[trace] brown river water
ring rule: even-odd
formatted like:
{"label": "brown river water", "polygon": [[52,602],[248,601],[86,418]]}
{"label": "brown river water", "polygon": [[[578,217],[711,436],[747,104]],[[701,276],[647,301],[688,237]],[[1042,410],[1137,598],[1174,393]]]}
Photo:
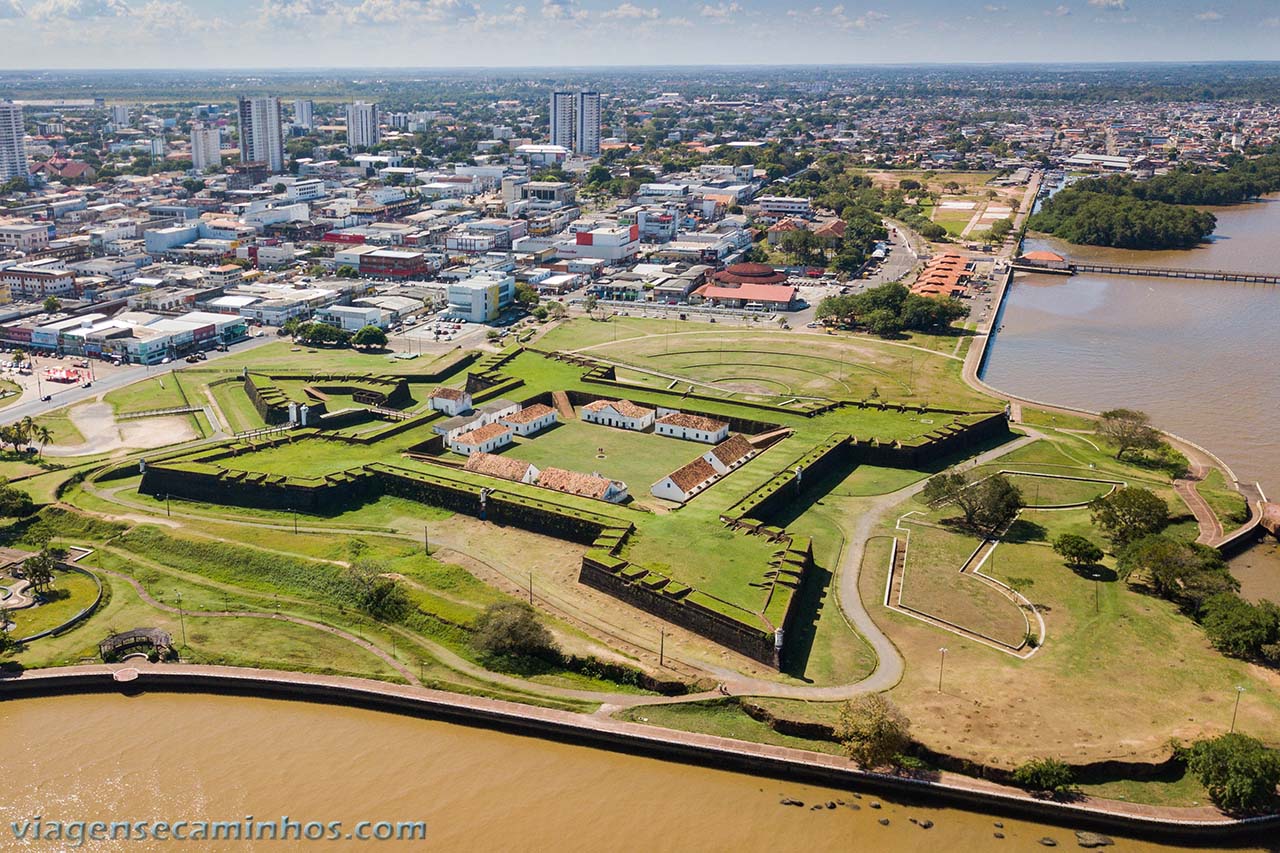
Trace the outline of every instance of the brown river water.
{"label": "brown river water", "polygon": [[[285,815],[300,823],[342,821],[344,833],[361,821],[427,821],[426,842],[210,844],[98,843],[85,849],[399,849],[538,851],[707,851],[824,850],[887,851],[1033,851],[1047,835],[1067,849],[1077,849],[1072,831],[972,812],[910,805],[883,798],[644,758],[451,724],[344,707],[254,698],[157,694],[130,697],[108,694],[0,702],[0,725],[7,736],[3,766],[6,788],[0,803],[0,849],[64,849],[54,844],[15,844],[11,824],[42,817],[43,821],[272,820]],[[1169,848],[1117,837],[1116,851],[1151,851]],[[838,800],[861,807],[811,810],[811,805]],[[804,801],[804,808],[780,805],[782,795]],[[935,822],[927,831],[909,822],[911,818]]]}

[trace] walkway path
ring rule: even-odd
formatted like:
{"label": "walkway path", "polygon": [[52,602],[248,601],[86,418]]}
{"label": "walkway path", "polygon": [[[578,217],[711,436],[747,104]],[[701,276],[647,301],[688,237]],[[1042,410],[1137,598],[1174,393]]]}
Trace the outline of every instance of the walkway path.
{"label": "walkway path", "polygon": [[1174,480],[1174,489],[1196,518],[1200,531],[1196,542],[1213,546],[1224,538],[1224,530],[1220,520],[1204,498],[1198,491],[1196,484],[1204,479],[1207,473],[1206,468],[1198,462],[1193,462],[1187,477]]}

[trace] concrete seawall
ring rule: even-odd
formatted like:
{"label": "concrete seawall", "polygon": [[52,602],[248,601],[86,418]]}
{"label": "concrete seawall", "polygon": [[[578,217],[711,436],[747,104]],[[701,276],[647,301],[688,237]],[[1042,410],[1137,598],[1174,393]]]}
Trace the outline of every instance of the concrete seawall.
{"label": "concrete seawall", "polygon": [[849,760],[836,756],[654,727],[495,700],[352,678],[227,667],[183,665],[126,666],[95,665],[29,671],[0,681],[0,700],[73,694],[169,692],[204,693],[313,701],[366,708],[489,728],[587,746],[804,783],[882,793],[1076,828],[1092,829],[1179,843],[1217,843],[1269,838],[1280,828],[1280,816],[1236,821],[1207,808],[1178,810],[1119,803],[1045,801],[989,782],[944,774],[939,781],[859,771]]}

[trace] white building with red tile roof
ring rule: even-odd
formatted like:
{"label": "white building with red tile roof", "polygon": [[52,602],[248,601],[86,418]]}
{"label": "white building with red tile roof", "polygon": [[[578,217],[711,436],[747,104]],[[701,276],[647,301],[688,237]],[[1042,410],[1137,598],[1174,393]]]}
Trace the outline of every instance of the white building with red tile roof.
{"label": "white building with red tile roof", "polygon": [[539,402],[525,407],[514,413],[503,416],[499,422],[511,428],[516,435],[523,436],[533,435],[549,427],[558,421],[558,414],[555,409]]}
{"label": "white building with red tile roof", "polygon": [[527,484],[534,484],[541,472],[536,466],[529,462],[511,457],[484,452],[477,452],[470,455],[463,469],[469,472]]}
{"label": "white building with red tile roof", "polygon": [[716,444],[726,439],[729,432],[729,424],[712,418],[677,411],[665,414],[655,420],[655,433],[659,435],[711,444]]}
{"label": "white building with red tile roof", "polygon": [[440,386],[433,389],[429,396],[429,405],[432,410],[440,411],[450,416],[457,416],[472,409],[472,400],[470,394],[464,390]]}
{"label": "white building with red tile roof", "polygon": [[659,498],[680,503],[685,503],[719,479],[717,472],[703,457],[698,457],[652,485],[650,490],[652,495]]}
{"label": "white building with red tile roof", "polygon": [[458,435],[449,441],[450,449],[457,453],[470,457],[473,453],[489,453],[510,443],[512,439],[512,433],[509,427],[499,423],[492,423]]}
{"label": "white building with red tile roof", "polygon": [[616,503],[621,503],[628,498],[628,490],[625,483],[607,478],[595,473],[586,474],[553,467],[548,467],[542,471],[537,480],[537,486],[573,495]]}
{"label": "white building with red tile roof", "polygon": [[582,407],[582,420],[591,423],[638,431],[646,430],[653,426],[656,416],[655,410],[640,406],[626,400],[598,400]]}

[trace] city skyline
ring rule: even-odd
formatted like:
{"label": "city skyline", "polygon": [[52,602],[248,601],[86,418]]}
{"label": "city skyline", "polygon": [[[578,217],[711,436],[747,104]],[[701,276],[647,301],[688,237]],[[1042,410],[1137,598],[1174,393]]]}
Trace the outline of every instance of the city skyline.
{"label": "city skyline", "polygon": [[[1064,62],[1264,60],[1280,60],[1280,7],[1270,0],[1035,0],[1029,2],[914,0],[896,3],[785,4],[766,0],[720,0],[688,4],[665,0],[529,0],[523,3],[461,0],[216,0],[198,4],[185,0],[0,0],[0,41],[7,45],[4,68],[117,68],[368,67],[372,55],[381,67],[421,67],[423,39],[431,39],[432,67],[539,67],[688,65],[903,64],[977,62]],[[573,52],[539,53],[537,45],[572,38]],[[475,44],[497,47],[477,62]]]}

